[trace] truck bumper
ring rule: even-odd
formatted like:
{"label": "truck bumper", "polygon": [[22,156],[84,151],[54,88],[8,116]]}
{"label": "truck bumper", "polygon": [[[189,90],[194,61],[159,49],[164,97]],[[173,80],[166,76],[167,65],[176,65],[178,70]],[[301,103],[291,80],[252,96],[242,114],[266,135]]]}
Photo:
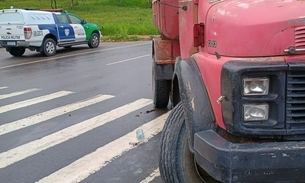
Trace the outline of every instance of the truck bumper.
{"label": "truck bumper", "polygon": [[16,41],[0,41],[0,45],[3,47],[29,47],[29,42],[20,40]]}
{"label": "truck bumper", "polygon": [[223,138],[214,131],[212,130],[197,132],[194,138],[194,143],[195,157],[198,164],[209,174],[217,180],[228,183],[298,183],[305,182],[305,141],[279,142],[257,143],[232,143]]}

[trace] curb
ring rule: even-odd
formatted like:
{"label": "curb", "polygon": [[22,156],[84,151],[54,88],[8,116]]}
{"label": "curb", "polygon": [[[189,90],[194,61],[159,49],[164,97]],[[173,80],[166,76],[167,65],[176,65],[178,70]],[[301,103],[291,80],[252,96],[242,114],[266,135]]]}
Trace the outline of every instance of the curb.
{"label": "curb", "polygon": [[136,41],[145,41],[152,40],[154,38],[160,37],[160,35],[128,35],[124,36],[117,38],[114,36],[103,36],[101,40],[103,42],[119,42]]}

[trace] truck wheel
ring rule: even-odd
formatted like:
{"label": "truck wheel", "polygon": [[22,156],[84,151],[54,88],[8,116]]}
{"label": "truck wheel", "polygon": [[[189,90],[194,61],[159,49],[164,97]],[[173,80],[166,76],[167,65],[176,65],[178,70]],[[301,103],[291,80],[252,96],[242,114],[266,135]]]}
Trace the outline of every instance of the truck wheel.
{"label": "truck wheel", "polygon": [[157,108],[166,108],[168,104],[171,87],[171,80],[157,80],[156,77],[155,64],[156,66],[155,59],[153,56],[152,75],[152,87],[153,99],[154,107]]}
{"label": "truck wheel", "polygon": [[43,43],[42,45],[42,49],[41,53],[46,56],[52,56],[56,54],[56,45],[55,41],[51,38],[46,38]]}
{"label": "truck wheel", "polygon": [[25,52],[25,48],[17,47],[12,47],[9,52],[11,55],[17,57],[21,57]]}
{"label": "truck wheel", "polygon": [[181,101],[174,108],[166,121],[161,135],[161,139],[159,155],[159,166],[161,177],[164,183],[218,183],[208,175],[196,164],[195,159],[193,153],[189,149],[187,134],[185,123],[184,114]]}
{"label": "truck wheel", "polygon": [[100,42],[100,38],[99,34],[95,33],[93,33],[90,38],[89,43],[88,41],[88,46],[91,48],[97,48],[98,47]]}
{"label": "truck wheel", "polygon": [[169,80],[156,80],[154,77],[153,81],[152,86],[153,84],[153,93],[154,97],[153,100],[155,108],[166,108],[168,104],[170,91],[171,81]]}

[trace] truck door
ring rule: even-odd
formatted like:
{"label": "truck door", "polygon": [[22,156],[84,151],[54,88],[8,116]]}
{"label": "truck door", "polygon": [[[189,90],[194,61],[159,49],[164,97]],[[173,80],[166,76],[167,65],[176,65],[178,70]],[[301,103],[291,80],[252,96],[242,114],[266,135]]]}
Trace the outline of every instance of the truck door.
{"label": "truck door", "polygon": [[75,33],[73,28],[69,23],[67,16],[64,14],[56,14],[56,16],[58,20],[57,26],[58,26],[59,42],[60,43],[71,43],[75,42]]}
{"label": "truck door", "polygon": [[82,20],[74,15],[70,14],[68,14],[68,16],[70,20],[71,25],[73,28],[75,32],[75,38],[77,42],[87,41],[86,40],[86,36],[84,28],[81,24]]}

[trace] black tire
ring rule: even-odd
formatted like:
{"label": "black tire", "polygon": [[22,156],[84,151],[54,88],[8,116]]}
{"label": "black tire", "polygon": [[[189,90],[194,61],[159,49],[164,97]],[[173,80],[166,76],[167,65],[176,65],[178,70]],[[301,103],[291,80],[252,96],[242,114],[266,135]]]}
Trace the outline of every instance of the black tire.
{"label": "black tire", "polygon": [[52,56],[56,54],[56,42],[51,38],[46,38],[43,43],[42,45],[42,49],[41,53],[46,56]]}
{"label": "black tire", "polygon": [[154,94],[153,100],[155,108],[166,108],[168,104],[169,100],[169,97],[171,85],[171,81],[169,80],[156,80],[154,77],[153,84],[153,96]]}
{"label": "black tire", "polygon": [[168,104],[169,100],[170,93],[171,87],[171,80],[158,80],[156,79],[155,64],[155,59],[153,58],[152,77],[152,87],[153,99],[154,107],[157,108],[166,108]]}
{"label": "black tire", "polygon": [[25,52],[25,48],[17,47],[13,47],[11,48],[9,53],[13,56],[17,57],[21,57]]}
{"label": "black tire", "polygon": [[97,48],[99,46],[100,42],[100,38],[99,34],[94,32],[94,34],[93,32],[88,43],[88,46],[91,48]]}
{"label": "black tire", "polygon": [[196,163],[193,155],[189,149],[187,134],[185,123],[183,108],[180,101],[174,108],[166,121],[161,135],[161,139],[159,155],[159,166],[161,177],[164,183],[216,183],[216,181],[205,173]]}

